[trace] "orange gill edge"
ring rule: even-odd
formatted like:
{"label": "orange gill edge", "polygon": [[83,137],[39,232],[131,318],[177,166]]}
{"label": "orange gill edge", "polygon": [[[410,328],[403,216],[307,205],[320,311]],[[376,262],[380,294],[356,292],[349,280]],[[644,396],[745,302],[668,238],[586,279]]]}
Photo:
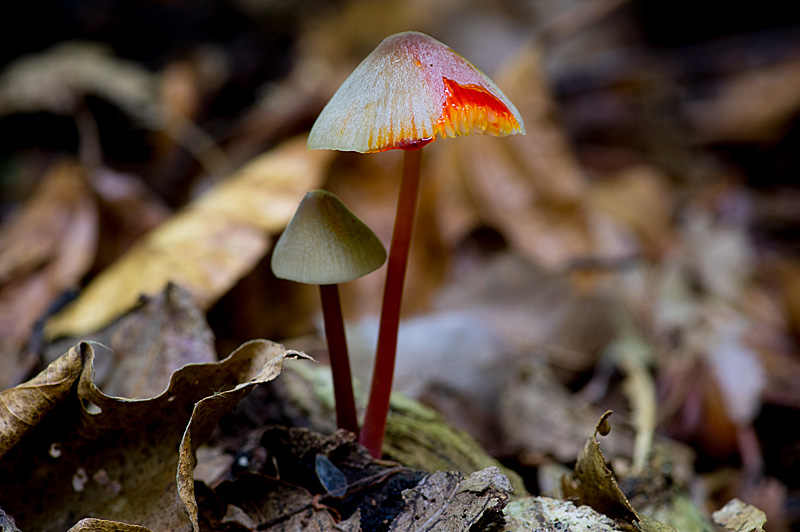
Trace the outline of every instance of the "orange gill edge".
{"label": "orange gill edge", "polygon": [[521,127],[513,114],[504,103],[487,89],[477,84],[461,84],[444,76],[445,100],[442,107],[442,113],[434,126],[434,135],[425,139],[402,138],[385,147],[368,151],[370,154],[394,149],[411,150],[419,149],[436,140],[437,135],[443,138],[450,136],[454,137],[464,134],[470,134],[473,130],[480,134],[487,133],[505,137]]}

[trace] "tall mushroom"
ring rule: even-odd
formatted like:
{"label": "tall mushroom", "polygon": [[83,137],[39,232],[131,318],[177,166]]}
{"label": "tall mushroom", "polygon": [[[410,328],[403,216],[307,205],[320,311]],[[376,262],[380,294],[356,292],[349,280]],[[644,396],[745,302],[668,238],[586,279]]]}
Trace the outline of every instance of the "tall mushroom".
{"label": "tall mushroom", "polygon": [[345,81],[324,108],[311,130],[308,142],[309,149],[330,149],[368,153],[397,149],[404,149],[403,172],[389,257],[373,379],[360,441],[377,458],[381,454],[393,377],[403,286],[419,190],[421,158],[420,148],[440,137],[444,138],[475,134],[507,135],[525,132],[523,121],[514,105],[491,80],[465,59],[439,41],[419,32],[403,32],[386,38],[365,58]]}
{"label": "tall mushroom", "polygon": [[354,399],[348,353],[338,288],[338,284],[351,281],[370,273],[381,266],[386,259],[386,251],[378,237],[334,195],[324,190],[315,190],[307,193],[275,246],[271,262],[271,268],[276,277],[302,283],[319,285],[323,314],[325,332],[331,364],[338,426],[358,434],[358,423]]}

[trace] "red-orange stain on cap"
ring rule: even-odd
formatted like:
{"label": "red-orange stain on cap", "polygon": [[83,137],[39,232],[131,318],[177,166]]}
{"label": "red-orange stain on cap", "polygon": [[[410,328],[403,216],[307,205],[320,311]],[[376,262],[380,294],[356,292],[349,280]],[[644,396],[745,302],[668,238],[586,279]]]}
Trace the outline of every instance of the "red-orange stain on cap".
{"label": "red-orange stain on cap", "polygon": [[513,114],[503,102],[486,89],[476,84],[467,84],[463,85],[451,79],[443,78],[446,95],[442,113],[435,127],[437,132],[445,136],[452,136],[487,133],[501,136],[505,136],[521,129],[519,124]]}

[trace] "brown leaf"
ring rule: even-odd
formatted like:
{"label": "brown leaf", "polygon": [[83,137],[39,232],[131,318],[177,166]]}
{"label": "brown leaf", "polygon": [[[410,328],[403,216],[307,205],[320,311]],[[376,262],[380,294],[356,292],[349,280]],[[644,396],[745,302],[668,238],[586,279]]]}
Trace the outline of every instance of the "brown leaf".
{"label": "brown leaf", "polygon": [[[194,468],[197,463],[196,455],[197,447],[206,441],[219,420],[236,406],[252,389],[255,385],[272,380],[281,372],[285,358],[309,358],[300,352],[287,352],[276,344],[260,341],[253,341],[245,344],[228,358],[236,356],[263,361],[260,371],[245,382],[205,398],[196,403],[180,444],[180,457],[178,465],[178,493],[188,512],[194,530],[199,532],[198,509],[194,491]],[[269,351],[272,356],[269,360],[265,358],[265,351]],[[258,366],[251,366],[251,371]]]}
{"label": "brown leaf", "polygon": [[81,42],[65,42],[40,53],[22,57],[6,68],[0,81],[0,115],[46,111],[56,114],[70,114],[76,111],[87,94],[99,96],[138,116],[144,117],[155,99],[155,77],[142,67],[132,62],[112,57],[110,49],[97,43]]}
{"label": "brown leaf", "polygon": [[640,520],[638,515],[620,489],[612,473],[607,467],[596,438],[598,431],[605,436],[610,430],[608,419],[612,412],[608,410],[599,420],[592,436],[587,440],[583,449],[580,453],[573,474],[562,479],[562,487],[565,498],[582,504],[586,504],[598,511],[614,519],[620,519],[629,523]]}
{"label": "brown leaf", "polygon": [[[215,390],[223,391],[211,397],[220,412],[236,404],[223,402],[242,395],[252,386],[275,377],[284,359],[296,356],[270,341],[254,341],[246,344],[227,358],[217,363],[187,365],[174,373],[168,389],[158,396],[147,400],[125,400],[104,395],[92,381],[94,353],[88,343],[77,347],[52,364],[44,374],[64,365],[81,367],[80,377],[68,395],[60,394],[47,415],[38,418],[38,423],[21,436],[6,428],[0,434],[0,441],[17,440],[0,459],[0,501],[23,529],[65,530],[78,519],[87,516],[139,525],[155,530],[191,530],[191,524],[179,495],[175,477],[179,459],[176,450],[190,418],[189,409]],[[193,432],[198,445],[216,423],[212,412],[198,421],[201,429]],[[3,393],[18,393],[13,389]]]}
{"label": "brown leaf", "polygon": [[714,522],[726,530],[740,532],[763,532],[763,525],[767,522],[766,515],[762,511],[755,507],[747,504],[738,499],[733,499],[726,504],[723,508],[713,513]]}
{"label": "brown leaf", "polygon": [[81,520],[68,530],[68,532],[151,532],[150,529],[136,525],[132,525],[119,522],[93,518],[87,518]]}
{"label": "brown leaf", "polygon": [[195,304],[190,294],[180,287],[171,283],[158,295],[145,297],[135,309],[108,327],[89,337],[69,338],[61,340],[48,347],[47,353],[60,353],[80,340],[91,340],[109,348],[95,358],[95,383],[105,394],[122,398],[150,398],[158,395],[168,387],[173,372],[187,364],[213,362],[217,360],[213,334],[206,322],[204,314]]}
{"label": "brown leaf", "polygon": [[0,460],[11,449],[22,441],[44,418],[61,404],[71,392],[76,381],[81,374],[85,363],[84,353],[74,348],[52,363],[42,372],[30,381],[0,392]]}
{"label": "brown leaf", "polygon": [[[510,375],[505,388],[501,391],[499,413],[505,441],[509,448],[518,452],[523,463],[534,464],[541,463],[544,457],[551,456],[560,462],[570,462],[581,450],[579,441],[596,423],[598,412],[594,407],[580,402],[562,385],[544,364],[523,360]],[[616,430],[613,436],[605,442],[607,451],[613,456],[628,456],[633,446],[633,434],[628,430]]]}
{"label": "brown leaf", "polygon": [[672,238],[673,199],[671,190],[668,185],[667,176],[650,166],[634,166],[623,170],[614,175],[598,181],[593,185],[589,194],[590,204],[599,211],[607,214],[633,231],[638,238],[638,245],[651,257],[658,258],[666,249]]}
{"label": "brown leaf", "polygon": [[315,507],[313,495],[304,489],[270,477],[253,473],[245,473],[237,477],[234,481],[224,483],[215,490],[222,506],[228,508],[227,515],[222,519],[223,523],[234,521],[253,530],[264,530],[272,532],[314,531],[312,530],[330,531],[335,523],[332,515],[322,507]]}
{"label": "brown leaf", "polygon": [[15,356],[31,334],[34,326],[59,294],[76,283],[87,272],[95,256],[98,225],[96,207],[86,182],[86,170],[73,161],[65,161],[50,167],[34,194],[19,213],[7,222],[0,233],[0,390],[16,384],[23,378]]}
{"label": "brown leaf", "polygon": [[615,520],[630,530],[639,530],[643,532],[669,531],[676,532],[673,528],[653,520],[637,513],[619,487],[613,474],[607,466],[596,438],[598,433],[606,435],[612,430],[607,418],[613,413],[607,410],[599,420],[591,437],[587,439],[584,449],[580,452],[573,474],[562,477],[562,490],[565,498],[579,504],[590,506],[599,512]]}
{"label": "brown leaf", "polygon": [[271,235],[281,230],[288,221],[305,192],[319,184],[331,151],[307,151],[304,137],[289,141],[252,161],[228,179],[152,232],[87,286],[80,298],[49,321],[46,330],[50,339],[62,335],[78,335],[96,330],[132,307],[141,295],[158,293],[171,281],[185,287],[202,309],[208,308],[240,278],[247,273],[268,250]]}
{"label": "brown leaf", "polygon": [[713,143],[736,142],[742,143],[751,142],[777,141],[783,137],[800,105],[800,57],[792,57],[785,60],[754,68],[745,68],[727,77],[716,88],[702,91],[703,96],[687,103],[687,113],[691,128],[701,142]]}
{"label": "brown leaf", "polygon": [[101,217],[101,228],[95,268],[103,268],[121,256],[138,240],[166,220],[172,214],[165,202],[136,175],[117,171],[107,167],[98,167],[93,170],[90,177],[92,188],[100,207]]}
{"label": "brown leaf", "polygon": [[466,478],[461,473],[449,472],[438,472],[420,482],[415,488],[403,491],[406,508],[393,520],[389,530],[393,532],[423,530],[432,532],[466,530],[480,522],[483,529],[491,523],[503,523],[502,512],[508,500],[511,487],[506,477],[495,467],[490,467],[474,473]]}

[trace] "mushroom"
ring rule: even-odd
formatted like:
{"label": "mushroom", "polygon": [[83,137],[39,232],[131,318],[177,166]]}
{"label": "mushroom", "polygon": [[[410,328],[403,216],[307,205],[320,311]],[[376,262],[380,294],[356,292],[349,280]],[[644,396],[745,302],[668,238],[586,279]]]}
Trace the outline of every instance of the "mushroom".
{"label": "mushroom", "polygon": [[306,194],[275,246],[271,262],[271,268],[276,277],[302,283],[319,285],[323,314],[325,332],[331,364],[338,427],[358,434],[358,423],[353,393],[348,353],[339,295],[338,284],[354,280],[379,268],[387,258],[385,248],[376,235],[343,204],[335,195],[323,190],[313,190]]}
{"label": "mushroom", "polygon": [[404,150],[403,171],[389,256],[373,378],[360,442],[377,458],[381,454],[393,378],[403,285],[420,185],[421,149],[439,136],[443,138],[474,134],[507,135],[526,132],[519,111],[491,80],[465,59],[436,39],[418,32],[403,32],[388,37],[356,67],[324,108],[312,128],[308,142],[309,149],[330,149],[368,153],[397,149]]}

